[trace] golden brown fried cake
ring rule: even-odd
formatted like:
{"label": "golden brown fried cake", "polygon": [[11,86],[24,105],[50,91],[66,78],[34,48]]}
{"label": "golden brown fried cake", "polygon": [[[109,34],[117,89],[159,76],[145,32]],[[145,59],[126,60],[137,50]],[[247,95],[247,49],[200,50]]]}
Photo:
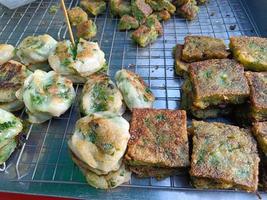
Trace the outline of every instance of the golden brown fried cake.
{"label": "golden brown fried cake", "polygon": [[183,61],[182,61],[181,57],[182,55],[182,51],[184,46],[183,45],[177,44],[174,50],[175,64],[175,70],[176,74],[182,76],[186,74],[187,74],[189,65],[189,63],[187,63]]}
{"label": "golden brown fried cake", "polygon": [[193,105],[193,90],[191,82],[189,79],[186,79],[182,87],[182,88],[181,109],[185,109],[189,115],[189,113],[195,117],[199,119],[214,118],[228,115],[230,114],[232,110],[232,106],[230,105],[224,105],[214,106],[210,106],[204,109],[202,109],[198,108]]}
{"label": "golden brown fried cake", "polygon": [[18,110],[22,108],[24,104],[20,101],[17,99],[15,95],[16,91],[20,89],[24,82],[24,81],[30,73],[30,71],[22,64],[16,61],[11,60],[1,65],[0,66],[0,94],[1,92],[0,101],[0,108],[2,108],[9,111],[14,111]]}
{"label": "golden brown fried cake", "polygon": [[218,105],[233,104],[240,104],[245,102],[249,95],[249,87],[246,79],[244,73],[244,68],[238,63],[234,60],[228,59],[213,59],[211,60],[196,62],[191,64],[188,71],[190,80],[192,84],[193,92],[193,105],[198,108],[204,109],[210,106]]}
{"label": "golden brown fried cake", "polygon": [[70,22],[72,26],[77,26],[79,24],[88,20],[88,16],[86,12],[82,9],[79,7],[75,7],[67,11]]}
{"label": "golden brown fried cake", "polygon": [[227,52],[226,47],[223,40],[220,39],[207,36],[186,36],[185,39],[184,47],[182,53],[182,59],[187,62],[192,62],[205,60],[212,59],[220,59],[227,58],[229,54],[229,52]]}
{"label": "golden brown fried cake", "polygon": [[246,72],[245,74],[248,80],[248,81],[250,88],[250,95],[251,109],[250,114],[253,121],[266,121],[267,119],[267,72],[257,73],[259,72]]}
{"label": "golden brown fried cake", "polygon": [[106,7],[106,2],[103,0],[81,0],[80,2],[80,6],[85,10],[92,14],[92,15],[96,16],[103,13],[104,11],[105,13]]}
{"label": "golden brown fried cake", "polygon": [[258,171],[259,159],[256,142],[252,136],[249,130],[238,128],[240,127],[214,122],[212,123],[200,121],[192,121],[193,137],[193,148],[190,174],[192,178],[193,185],[198,188],[214,188],[225,189],[232,188],[245,190],[250,192],[254,192],[257,190],[258,182]]}
{"label": "golden brown fried cake", "polygon": [[143,22],[151,13],[152,15],[153,10],[152,9],[149,5],[149,4],[146,3],[145,0],[133,0],[132,2],[131,0],[131,4],[132,12],[133,16],[140,22]]}
{"label": "golden brown fried cake", "polygon": [[133,40],[135,42],[142,47],[145,47],[151,43],[152,43],[156,40],[158,36],[158,32],[154,27],[150,28],[144,25],[142,25],[132,33],[131,37]]}
{"label": "golden brown fried cake", "polygon": [[258,142],[261,149],[265,154],[267,157],[267,122],[259,122],[254,124],[253,125],[253,132],[256,137]]}
{"label": "golden brown fried cake", "polygon": [[189,0],[188,2],[184,4],[177,8],[177,14],[188,20],[192,20],[196,18],[199,11],[199,6],[198,8],[197,4],[195,0]]}
{"label": "golden brown fried cake", "polygon": [[167,110],[145,109],[134,109],[130,128],[130,133],[131,137],[128,144],[128,150],[125,157],[128,164],[134,166],[139,166],[139,165],[160,167],[169,168],[185,167],[189,165],[189,159],[188,140],[186,124],[186,112],[182,110]]}
{"label": "golden brown fried cake", "polygon": [[154,12],[153,14],[158,17],[156,18],[160,21],[168,21],[171,17],[170,13],[166,10],[162,10],[163,11]]}
{"label": "golden brown fried cake", "polygon": [[254,71],[267,71],[267,38],[254,37],[240,36],[230,37],[230,48],[233,53],[234,57],[240,62],[243,64],[246,69]]}
{"label": "golden brown fried cake", "polygon": [[174,168],[160,168],[156,167],[142,166],[128,166],[129,170],[133,172],[138,178],[141,178],[154,177],[159,180],[169,176],[175,175],[179,173],[178,169]]}

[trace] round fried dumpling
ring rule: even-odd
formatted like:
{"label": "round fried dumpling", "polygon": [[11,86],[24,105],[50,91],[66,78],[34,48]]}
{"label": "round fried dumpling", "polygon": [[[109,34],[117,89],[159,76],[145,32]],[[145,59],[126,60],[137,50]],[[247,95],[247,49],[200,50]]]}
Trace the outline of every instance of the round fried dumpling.
{"label": "round fried dumpling", "polygon": [[116,82],[116,83],[123,96],[123,98],[128,108],[131,110],[134,108],[151,108],[155,99],[154,95],[141,78],[136,74],[130,71],[123,69],[118,71],[117,72],[115,76]]}
{"label": "round fried dumpling", "polygon": [[38,69],[48,70],[49,68],[47,64],[47,61],[49,54],[55,50],[57,43],[57,42],[54,38],[47,34],[43,34],[45,35],[33,36],[29,36],[24,39],[23,40],[19,45],[17,48],[17,53],[16,53],[22,63],[26,65],[31,69],[33,70]]}
{"label": "round fried dumpling", "polygon": [[117,171],[114,171],[110,172],[106,175],[98,175],[91,171],[83,171],[83,175],[84,174],[89,185],[90,185],[96,188],[105,189],[109,189],[117,187],[122,184],[129,181],[131,177],[131,173],[130,171],[126,169],[124,164],[123,163]]}
{"label": "round fried dumpling", "polygon": [[23,126],[20,120],[11,113],[6,111],[2,109],[0,109],[0,149],[11,142],[12,139],[14,138],[22,131],[23,127]]}
{"label": "round fried dumpling", "polygon": [[75,82],[85,82],[87,77],[93,74],[106,67],[105,53],[101,51],[97,43],[87,41],[83,39],[80,39],[76,47],[72,47],[71,42],[67,40],[65,41],[59,42],[53,54],[50,55],[48,59],[50,66],[58,73],[62,75],[66,76]]}
{"label": "round fried dumpling", "polygon": [[118,115],[108,112],[103,113],[97,113],[84,117],[77,121],[74,134],[73,134],[68,143],[69,147],[75,156],[88,165],[93,172],[99,175],[102,174],[106,174],[112,171],[116,171],[120,167],[121,161],[126,149],[128,141],[130,137],[129,130],[129,123],[125,119]]}
{"label": "round fried dumpling", "polygon": [[122,99],[122,96],[120,92],[116,86],[108,76],[104,75],[97,75],[99,76],[94,76],[86,82],[86,83],[83,88],[80,107],[81,107],[81,112],[85,115],[87,115],[98,112],[103,112],[108,111],[121,115],[124,113],[125,109]]}
{"label": "round fried dumpling", "polygon": [[1,92],[0,99],[0,108],[4,109],[8,111],[16,111],[22,108],[24,104],[23,103],[22,101],[18,100],[16,96],[15,95],[16,91],[20,89],[23,85],[24,81],[31,73],[24,65],[16,61],[10,60],[0,66],[0,94]]}
{"label": "round fried dumpling", "polygon": [[70,80],[63,77],[54,72],[55,71],[46,72],[39,70],[37,70],[26,79],[22,88],[16,94],[18,98],[22,99],[27,109],[26,111],[29,116],[29,121],[32,123],[41,123],[49,119],[53,116],[57,116],[58,117],[66,111],[71,105],[75,97],[75,93],[72,82]]}
{"label": "round fried dumpling", "polygon": [[0,44],[0,65],[4,63],[13,58],[15,53],[14,54],[15,50],[14,52],[15,48],[11,45],[7,44]]}

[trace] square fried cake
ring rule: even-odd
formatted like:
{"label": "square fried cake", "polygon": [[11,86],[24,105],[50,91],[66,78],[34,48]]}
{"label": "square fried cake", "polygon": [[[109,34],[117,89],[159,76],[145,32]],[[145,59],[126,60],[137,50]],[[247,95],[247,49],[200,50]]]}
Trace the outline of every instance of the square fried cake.
{"label": "square fried cake", "polygon": [[175,70],[176,74],[182,76],[186,74],[187,74],[189,65],[190,64],[185,62],[181,59],[182,55],[182,51],[184,46],[179,44],[177,44],[174,49],[174,52],[173,52],[175,60]]}
{"label": "square fried cake", "polygon": [[251,114],[252,121],[266,121],[267,119],[267,72],[261,72],[263,73],[255,72],[246,72],[245,74],[248,80],[248,81],[250,88],[250,95],[251,111],[250,116]]}
{"label": "square fried cake", "polygon": [[220,39],[207,36],[186,36],[185,39],[184,47],[182,53],[182,60],[186,61],[187,62],[193,62],[211,59],[220,59],[227,58],[229,54],[229,53],[226,49],[226,47],[223,40]]}
{"label": "square fried cake", "polygon": [[252,136],[250,130],[238,128],[240,127],[214,122],[194,121],[192,122],[193,140],[193,149],[191,161],[190,177],[191,176],[193,185],[198,188],[213,188],[224,189],[231,188],[240,189],[252,192],[257,191],[258,181],[259,157],[258,155],[256,142]]}
{"label": "square fried cake", "polygon": [[249,87],[246,78],[244,74],[244,68],[238,63],[234,60],[228,59],[214,59],[192,63],[189,67],[188,73],[192,85],[193,95],[193,105],[198,108],[203,109],[207,108],[207,107],[216,105],[218,106],[228,104],[240,104],[244,102],[248,98],[249,94]]}
{"label": "square fried cake", "polygon": [[266,156],[267,156],[267,122],[258,122],[253,124],[253,132],[258,142],[261,149]]}
{"label": "square fried cake", "polygon": [[243,64],[246,69],[254,71],[267,71],[267,38],[254,37],[240,36],[230,37],[230,48],[234,56],[239,62]]}
{"label": "square fried cake", "polygon": [[232,109],[232,105],[216,106],[210,106],[206,108],[202,109],[198,108],[193,105],[193,90],[191,82],[189,79],[186,79],[183,84],[182,89],[181,108],[182,109],[186,110],[188,115],[189,113],[193,116],[199,119],[213,118],[225,116],[231,113]]}
{"label": "square fried cake", "polygon": [[186,112],[182,110],[178,110],[134,109],[130,126],[130,133],[131,137],[128,143],[128,149],[125,157],[127,165],[136,166],[145,166],[167,168],[177,168],[189,166],[189,149],[188,142]]}

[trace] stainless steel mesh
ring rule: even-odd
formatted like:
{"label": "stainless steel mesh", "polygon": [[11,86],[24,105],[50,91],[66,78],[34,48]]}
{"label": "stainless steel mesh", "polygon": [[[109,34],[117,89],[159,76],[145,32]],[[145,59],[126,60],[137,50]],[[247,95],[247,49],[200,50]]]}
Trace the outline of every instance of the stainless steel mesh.
{"label": "stainless steel mesh", "polygon": [[[256,29],[246,13],[241,1],[237,0],[211,0],[208,4],[200,7],[200,12],[197,19],[189,22],[174,15],[168,22],[163,23],[164,31],[163,36],[158,39],[155,43],[146,48],[138,48],[129,37],[131,32],[120,32],[117,28],[118,19],[111,17],[109,11],[102,15],[94,18],[98,28],[97,40],[105,53],[109,66],[109,73],[112,78],[116,71],[122,67],[132,70],[141,75],[151,88],[156,97],[154,108],[164,108],[175,109],[179,108],[181,94],[180,89],[183,81],[181,77],[175,75],[173,66],[172,49],[176,43],[182,43],[185,36],[189,34],[208,35],[223,38],[228,44],[230,36],[237,35],[257,35]],[[39,125],[29,125],[25,132],[25,136],[24,142],[7,163],[5,172],[0,173],[0,179],[7,182],[0,185],[0,190],[20,190],[25,192],[30,183],[66,184],[77,185],[85,185],[86,183],[82,175],[78,169],[73,163],[70,158],[67,146],[67,141],[73,131],[76,120],[80,118],[78,103],[79,95],[83,85],[75,85],[77,93],[76,103],[71,107],[67,113],[58,118],[54,118],[47,122]],[[14,10],[10,10],[0,6],[0,43],[10,43],[17,46],[23,38],[29,35],[35,35],[47,33],[59,40],[68,38],[67,32],[62,13],[59,9],[55,14],[51,14],[49,10],[52,5],[58,5],[58,0],[41,0]],[[120,187],[141,188],[152,188],[166,190],[195,190],[190,186],[187,172],[181,172],[180,175],[172,177],[159,181],[152,178],[148,179],[137,179],[132,177],[131,182]],[[70,0],[66,0],[66,7],[73,7],[78,5],[78,1]],[[68,191],[58,191],[55,195],[66,195]],[[24,112],[16,114],[25,119],[26,115]]]}

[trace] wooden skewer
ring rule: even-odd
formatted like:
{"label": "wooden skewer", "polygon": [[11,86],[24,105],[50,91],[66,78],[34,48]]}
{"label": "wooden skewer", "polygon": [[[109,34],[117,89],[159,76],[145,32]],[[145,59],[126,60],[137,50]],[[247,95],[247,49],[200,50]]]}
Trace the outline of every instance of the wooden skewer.
{"label": "wooden skewer", "polygon": [[67,25],[70,37],[71,42],[74,47],[75,45],[75,43],[72,30],[69,19],[65,4],[64,0],[61,0],[61,5],[64,15]]}

